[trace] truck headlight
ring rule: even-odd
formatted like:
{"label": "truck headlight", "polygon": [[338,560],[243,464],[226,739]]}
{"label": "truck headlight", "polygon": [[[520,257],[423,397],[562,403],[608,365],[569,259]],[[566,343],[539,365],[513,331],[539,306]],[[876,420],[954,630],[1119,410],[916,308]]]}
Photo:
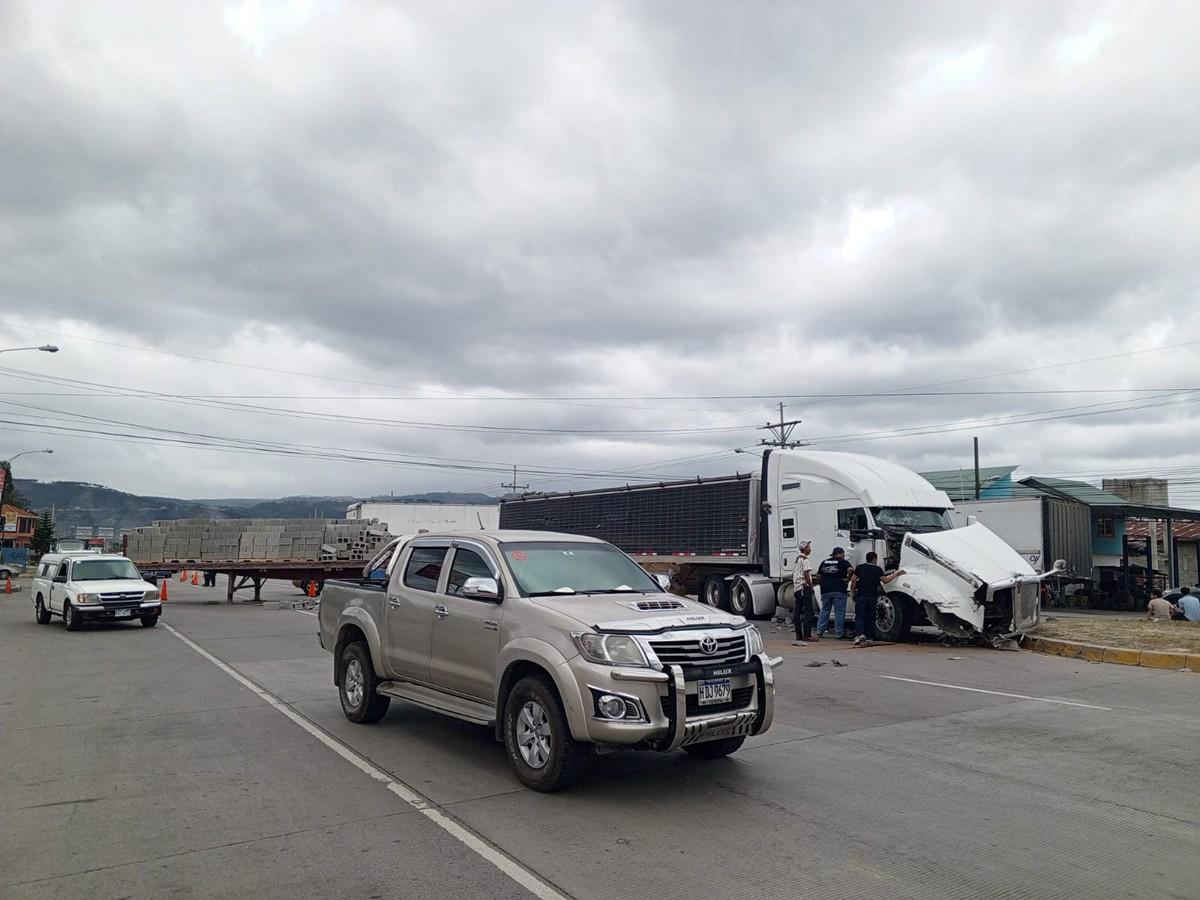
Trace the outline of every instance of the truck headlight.
{"label": "truck headlight", "polygon": [[747,627],[747,635],[750,655],[756,655],[764,652],[764,646],[762,637],[757,627],[752,625]]}
{"label": "truck headlight", "polygon": [[593,633],[572,634],[582,654],[592,662],[609,665],[624,665],[646,667],[648,663],[640,645],[629,635],[614,634],[604,635]]}
{"label": "truck headlight", "polygon": [[74,602],[79,605],[88,605],[100,602],[99,595],[94,594],[80,593],[74,598]]}
{"label": "truck headlight", "polygon": [[153,602],[159,600],[159,595],[158,591],[146,591],[143,598],[143,602]]}

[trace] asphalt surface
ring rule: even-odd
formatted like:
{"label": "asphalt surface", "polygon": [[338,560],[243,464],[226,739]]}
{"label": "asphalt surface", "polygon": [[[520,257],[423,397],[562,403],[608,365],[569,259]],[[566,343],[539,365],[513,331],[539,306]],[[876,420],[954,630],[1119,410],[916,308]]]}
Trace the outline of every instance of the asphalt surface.
{"label": "asphalt surface", "polygon": [[[277,897],[529,897],[512,872],[539,895],[587,898],[864,898],[1200,897],[1200,676],[974,648],[888,646],[857,650],[835,641],[800,650],[766,627],[771,652],[782,654],[775,727],[726,760],[703,762],[678,754],[616,754],[595,759],[585,779],[571,792],[544,796],[522,789],[489,732],[396,701],[378,726],[355,726],[343,717],[331,679],[331,657],[316,644],[316,617],[297,611],[203,602],[224,594],[174,582],[163,625],[151,630],[129,623],[66,634],[60,620],[38,627],[27,592],[0,597],[0,898]],[[264,597],[299,598],[291,586],[271,584]]]}

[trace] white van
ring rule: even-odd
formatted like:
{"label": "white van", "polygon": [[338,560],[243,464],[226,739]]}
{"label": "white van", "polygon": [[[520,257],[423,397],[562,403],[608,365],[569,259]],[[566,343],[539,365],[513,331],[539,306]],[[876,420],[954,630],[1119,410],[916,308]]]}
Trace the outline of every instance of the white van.
{"label": "white van", "polygon": [[116,621],[137,618],[145,628],[155,626],[161,613],[161,603],[157,588],[143,578],[136,566],[125,556],[84,552],[47,554],[39,562],[32,588],[36,620],[40,624],[48,624],[54,614],[62,617],[67,630],[76,631],[87,621]]}

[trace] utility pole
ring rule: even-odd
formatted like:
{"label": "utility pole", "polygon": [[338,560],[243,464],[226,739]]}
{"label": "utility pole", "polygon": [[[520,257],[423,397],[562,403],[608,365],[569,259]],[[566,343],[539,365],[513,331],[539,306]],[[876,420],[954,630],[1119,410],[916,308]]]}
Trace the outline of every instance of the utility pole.
{"label": "utility pole", "polygon": [[779,423],[767,423],[761,428],[771,433],[771,439],[760,439],[760,445],[788,449],[808,445],[803,441],[795,441],[789,440],[796,426],[801,424],[801,420],[784,421],[784,404],[779,402]]}
{"label": "utility pole", "polygon": [[978,437],[973,437],[974,455],[974,470],[975,492],[975,500],[981,499],[981,486],[979,456],[979,441]]}
{"label": "utility pole", "polygon": [[517,466],[513,465],[513,478],[512,483],[503,483],[499,486],[509,489],[514,497],[519,492],[529,490],[529,484],[519,484],[517,476]]}

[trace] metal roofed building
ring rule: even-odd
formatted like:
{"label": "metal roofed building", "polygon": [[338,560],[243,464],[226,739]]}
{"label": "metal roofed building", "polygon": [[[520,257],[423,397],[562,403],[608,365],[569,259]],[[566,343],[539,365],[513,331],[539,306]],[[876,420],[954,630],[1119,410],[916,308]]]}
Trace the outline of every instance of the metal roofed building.
{"label": "metal roofed building", "polygon": [[923,478],[936,488],[943,491],[955,502],[974,499],[1006,499],[1013,496],[1013,484],[1012,475],[1018,466],[1001,466],[999,467],[981,467],[979,471],[980,481],[980,490],[978,498],[975,493],[975,470],[971,468],[935,471],[920,473]]}

